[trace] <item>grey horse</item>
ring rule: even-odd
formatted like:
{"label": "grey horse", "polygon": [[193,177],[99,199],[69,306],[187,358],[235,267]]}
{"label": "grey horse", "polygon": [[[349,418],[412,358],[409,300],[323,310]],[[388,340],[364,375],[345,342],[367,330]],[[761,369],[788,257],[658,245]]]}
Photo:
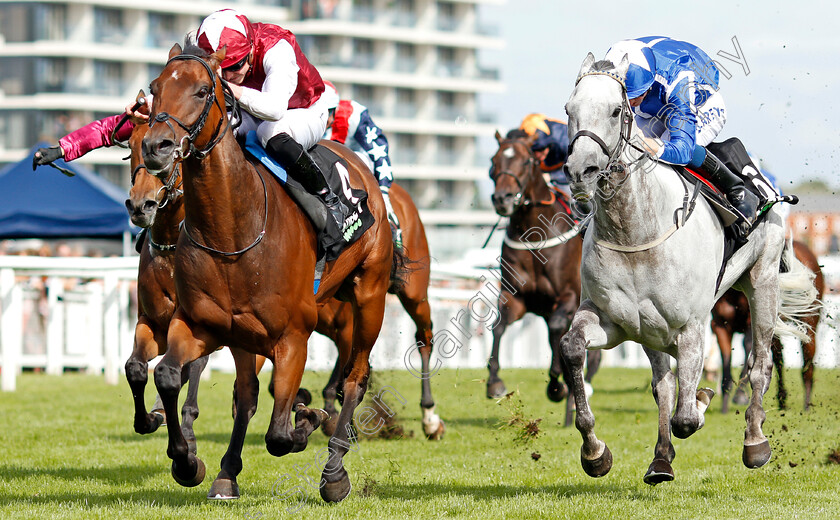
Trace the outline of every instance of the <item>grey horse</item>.
{"label": "grey horse", "polygon": [[[711,206],[701,197],[695,204],[690,200],[691,190],[671,167],[653,159],[641,145],[641,131],[635,126],[624,86],[628,62],[626,57],[616,66],[608,61],[596,62],[591,52],[582,64],[574,90],[566,106],[571,144],[566,169],[575,199],[593,202],[594,208],[584,240],[581,266],[582,288],[581,304],[561,345],[565,368],[570,373],[577,410],[576,425],[582,436],[581,463],[588,476],[599,477],[609,473],[613,458],[606,444],[595,436],[593,414],[585,396],[582,369],[587,349],[608,349],[630,339],[641,344],[651,363],[653,395],[659,409],[659,426],[654,458],[643,480],[652,485],[675,478],[671,464],[675,455],[670,433],[684,439],[704,426],[704,413],[715,392],[697,387],[702,373],[705,322],[716,300],[729,286],[743,291],[750,302],[754,343],[754,364],[749,376],[753,394],[746,415],[743,463],[750,468],[762,467],[771,457],[771,447],[761,428],[766,416],[761,404],[773,371],[769,345],[775,332],[804,333],[796,315],[813,301],[813,283],[804,267],[787,251],[783,221],[775,205],[749,235],[749,241],[728,260],[720,285],[715,287],[723,260],[724,228]],[[780,260],[784,252],[788,271],[780,274]],[[670,368],[671,357],[677,360],[676,377]]]}

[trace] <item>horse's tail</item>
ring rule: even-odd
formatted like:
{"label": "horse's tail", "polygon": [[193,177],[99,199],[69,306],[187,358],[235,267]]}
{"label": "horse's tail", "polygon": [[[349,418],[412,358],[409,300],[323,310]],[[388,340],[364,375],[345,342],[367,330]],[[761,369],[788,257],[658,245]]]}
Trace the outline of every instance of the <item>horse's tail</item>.
{"label": "horse's tail", "polygon": [[404,288],[407,283],[408,274],[417,269],[411,265],[417,263],[409,258],[405,247],[398,247],[395,245],[393,251],[393,261],[391,267],[389,293],[396,294],[400,293]]}
{"label": "horse's tail", "polygon": [[775,329],[775,336],[792,335],[804,342],[808,341],[808,336],[812,329],[803,319],[821,313],[823,304],[817,297],[818,293],[814,283],[816,275],[794,256],[792,238],[784,246],[780,264],[779,285],[780,296],[779,301],[779,312]]}

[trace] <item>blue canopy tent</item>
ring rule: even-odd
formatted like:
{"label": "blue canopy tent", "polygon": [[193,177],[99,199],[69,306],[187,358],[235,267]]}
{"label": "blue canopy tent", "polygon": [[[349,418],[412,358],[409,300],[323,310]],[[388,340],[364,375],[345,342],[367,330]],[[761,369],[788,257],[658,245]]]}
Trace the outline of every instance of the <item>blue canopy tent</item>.
{"label": "blue canopy tent", "polygon": [[0,170],[0,238],[80,238],[84,237],[109,238],[122,238],[126,241],[139,230],[131,224],[124,204],[127,194],[120,188],[77,164],[57,160],[56,164],[76,174],[69,178],[50,166],[39,166],[33,173],[31,164],[34,152],[41,147],[50,146],[46,143],[39,143],[33,148],[25,159]]}

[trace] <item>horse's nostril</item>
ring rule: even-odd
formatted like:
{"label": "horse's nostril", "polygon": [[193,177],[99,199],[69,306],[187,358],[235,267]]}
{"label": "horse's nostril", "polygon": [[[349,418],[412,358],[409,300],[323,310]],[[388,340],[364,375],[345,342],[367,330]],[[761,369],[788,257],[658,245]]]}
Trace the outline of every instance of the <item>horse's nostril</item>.
{"label": "horse's nostril", "polygon": [[165,154],[171,151],[175,147],[175,142],[169,139],[162,139],[159,143],[157,147],[157,152],[160,153]]}
{"label": "horse's nostril", "polygon": [[143,204],[143,211],[144,213],[148,213],[156,209],[157,205],[155,201],[150,199],[146,199]]}
{"label": "horse's nostril", "polygon": [[599,168],[596,166],[588,166],[584,171],[583,175],[587,177],[593,175],[597,174],[599,172]]}
{"label": "horse's nostril", "polygon": [[128,212],[131,213],[133,210],[133,204],[131,199],[126,199],[125,202],[125,206]]}

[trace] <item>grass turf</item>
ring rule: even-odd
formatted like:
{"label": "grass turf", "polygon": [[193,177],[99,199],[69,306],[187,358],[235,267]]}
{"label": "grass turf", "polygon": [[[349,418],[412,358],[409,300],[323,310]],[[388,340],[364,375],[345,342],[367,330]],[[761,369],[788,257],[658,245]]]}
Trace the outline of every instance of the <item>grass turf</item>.
{"label": "grass turf", "polygon": [[[720,397],[713,399],[704,428],[687,440],[674,439],[677,456],[673,464],[677,480],[651,488],[642,482],[656,439],[656,409],[650,391],[649,370],[603,369],[595,377],[592,403],[598,436],[609,444],[614,457],[613,470],[601,480],[585,476],[579,461],[581,438],[576,429],[561,427],[565,404],[551,404],[545,397],[546,376],[542,370],[506,370],[501,374],[513,396],[498,402],[484,398],[484,370],[443,370],[432,378],[437,410],[448,427],[442,442],[428,442],[421,433],[418,380],[404,372],[375,372],[373,390],[392,387],[408,401],[404,406],[392,395],[382,394],[407,436],[392,440],[361,438],[356,450],[344,458],[354,488],[349,498],[337,505],[325,504],[306,480],[320,475],[318,451],[325,449],[327,438],[315,431],[306,451],[276,459],[266,452],[263,438],[270,418],[271,399],[266,392],[268,373],[261,374],[260,408],[251,422],[243,453],[244,468],[238,479],[243,498],[228,502],[208,501],[205,497],[226,448],[231,429],[230,404],[233,375],[214,373],[209,381],[203,381],[199,399],[201,414],[195,423],[199,455],[207,465],[207,479],[196,488],[181,488],[170,476],[164,429],[145,437],[133,433],[131,397],[127,383],[107,387],[101,377],[69,374],[59,377],[31,374],[21,375],[16,393],[0,393],[2,443],[0,447],[0,518],[293,518],[514,518],[837,518],[840,514],[838,491],[839,464],[829,462],[829,454],[840,449],[837,404],[840,400],[840,370],[818,370],[812,411],[801,412],[802,385],[795,370],[787,374],[790,409],[784,413],[775,406],[775,381],[765,400],[767,420],[763,428],[771,443],[774,458],[763,469],[747,470],[741,462],[745,407],[734,406],[726,417],[720,414]],[[328,374],[305,373],[304,384],[317,396]],[[152,383],[147,390],[147,406],[153,401]]]}

